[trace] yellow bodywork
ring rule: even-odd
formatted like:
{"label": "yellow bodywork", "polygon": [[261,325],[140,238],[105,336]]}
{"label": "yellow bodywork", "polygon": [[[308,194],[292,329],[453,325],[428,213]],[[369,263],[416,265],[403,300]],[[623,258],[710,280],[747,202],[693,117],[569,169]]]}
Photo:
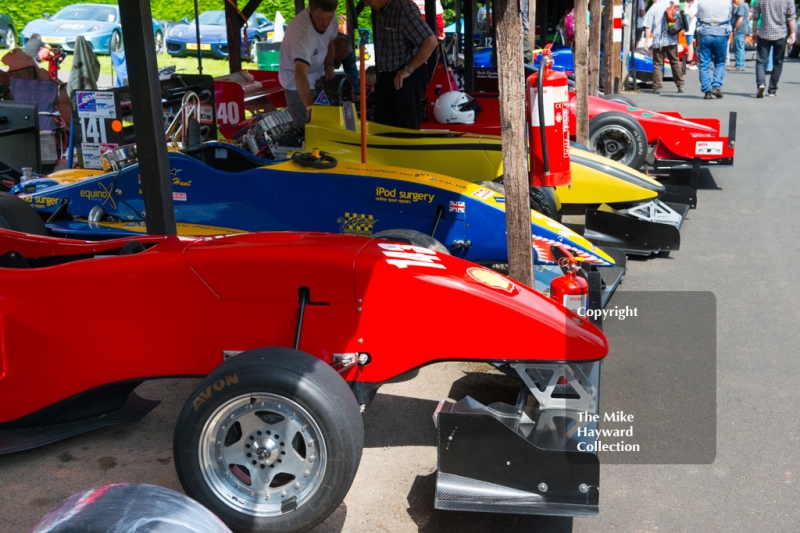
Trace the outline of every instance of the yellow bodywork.
{"label": "yellow bodywork", "polygon": [[[503,174],[501,139],[496,136],[472,134],[439,130],[407,130],[374,123],[367,123],[367,162],[418,169],[451,176],[470,182],[491,181]],[[592,168],[573,159],[571,165],[572,185],[555,189],[562,204],[589,204],[636,202],[656,197],[661,186],[658,182],[635,170],[593,153],[573,147],[570,154],[590,161],[596,168]],[[352,131],[345,128],[344,107],[315,105],[313,109],[311,122],[305,126],[306,149],[319,148],[341,161],[361,161],[360,122]],[[614,176],[598,168],[612,170],[619,175],[627,175],[631,181]],[[631,182],[640,182],[643,186]]]}

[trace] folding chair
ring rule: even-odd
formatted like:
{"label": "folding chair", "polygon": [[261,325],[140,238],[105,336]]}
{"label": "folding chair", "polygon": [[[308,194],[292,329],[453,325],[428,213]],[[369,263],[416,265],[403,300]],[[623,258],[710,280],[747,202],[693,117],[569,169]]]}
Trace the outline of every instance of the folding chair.
{"label": "folding chair", "polygon": [[16,102],[23,102],[36,103],[39,110],[38,120],[40,133],[41,159],[43,164],[48,165],[56,164],[63,149],[63,140],[56,137],[63,133],[62,122],[56,119],[61,116],[58,107],[58,82],[54,80],[35,80],[16,78],[11,79],[11,91]]}

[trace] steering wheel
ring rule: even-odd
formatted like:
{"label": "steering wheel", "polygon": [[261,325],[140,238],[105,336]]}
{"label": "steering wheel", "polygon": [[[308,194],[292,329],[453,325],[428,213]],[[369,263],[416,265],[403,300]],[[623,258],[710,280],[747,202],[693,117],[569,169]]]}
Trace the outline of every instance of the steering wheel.
{"label": "steering wheel", "polygon": [[337,160],[331,156],[324,152],[322,152],[315,148],[312,152],[297,152],[292,155],[292,161],[301,166],[323,170],[335,168],[337,164]]}

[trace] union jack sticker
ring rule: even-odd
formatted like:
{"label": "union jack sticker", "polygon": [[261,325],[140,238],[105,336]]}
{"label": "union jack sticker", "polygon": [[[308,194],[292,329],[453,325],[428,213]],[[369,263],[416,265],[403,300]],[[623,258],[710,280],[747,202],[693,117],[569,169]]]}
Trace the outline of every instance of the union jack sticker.
{"label": "union jack sticker", "polygon": [[464,213],[465,213],[466,205],[465,207],[465,202],[461,202],[451,201],[449,203],[449,212]]}

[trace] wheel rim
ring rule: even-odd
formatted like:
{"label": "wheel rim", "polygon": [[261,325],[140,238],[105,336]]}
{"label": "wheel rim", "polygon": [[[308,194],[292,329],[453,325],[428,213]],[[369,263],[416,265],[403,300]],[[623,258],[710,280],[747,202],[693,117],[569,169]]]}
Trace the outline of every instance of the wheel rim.
{"label": "wheel rim", "polygon": [[112,35],[110,43],[110,48],[109,46],[110,51],[118,51],[119,49],[119,43],[120,39],[119,36],[116,32],[112,34]]}
{"label": "wheel rim", "polygon": [[635,140],[632,134],[625,129],[617,126],[607,126],[599,129],[593,137],[590,145],[590,149],[603,156],[627,165],[631,163],[636,155],[634,150]]}
{"label": "wheel rim", "polygon": [[280,516],[305,504],[316,492],[322,483],[327,462],[326,446],[320,428],[312,416],[298,404],[284,397],[267,393],[241,395],[228,401],[214,412],[203,429],[199,444],[200,465],[206,482],[217,498],[238,512],[261,517]]}
{"label": "wheel rim", "polygon": [[9,28],[7,31],[6,36],[6,43],[8,48],[13,50],[16,46],[16,39],[15,35],[14,30],[13,30]]}
{"label": "wheel rim", "polygon": [[250,62],[252,62],[256,63],[257,61],[257,47],[258,39],[254,38],[251,42],[250,47]]}

